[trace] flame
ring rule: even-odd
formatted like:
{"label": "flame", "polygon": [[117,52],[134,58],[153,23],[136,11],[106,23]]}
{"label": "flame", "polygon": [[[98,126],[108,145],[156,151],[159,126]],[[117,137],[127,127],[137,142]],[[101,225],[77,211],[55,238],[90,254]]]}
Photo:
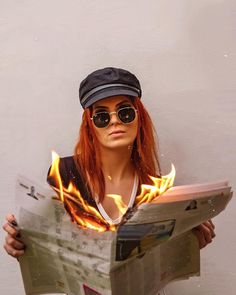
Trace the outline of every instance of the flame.
{"label": "flame", "polygon": [[141,186],[141,191],[140,195],[136,197],[136,199],[135,203],[137,206],[143,203],[149,203],[156,199],[166,191],[173,186],[176,173],[176,171],[174,166],[172,163],[171,168],[171,172],[168,174],[159,178],[149,176],[153,183],[153,185],[149,185],[143,184]]}
{"label": "flame", "polygon": [[115,194],[107,194],[106,196],[113,199],[118,209],[122,216],[123,215],[126,213],[126,212],[128,208],[128,206],[123,202],[122,197],[122,196]]}
{"label": "flame", "polygon": [[[50,172],[50,177],[55,175],[56,176],[60,175],[59,170],[59,164],[60,158],[58,154],[54,151],[52,151],[52,164]],[[62,182],[61,177],[58,177],[54,178],[58,181],[57,186],[59,189],[59,195],[62,202],[64,202],[63,186]]]}
{"label": "flame", "polygon": [[[72,221],[80,225],[81,227],[96,230],[102,232],[109,230],[112,231],[116,231],[117,225],[112,224],[105,220],[97,209],[90,205],[84,200],[79,191],[76,187],[71,181],[67,187],[64,186],[60,175],[59,169],[60,157],[56,152],[52,151],[52,164],[49,175],[49,179],[52,179],[54,184],[52,187],[58,194],[60,200],[71,217]],[[152,201],[165,192],[169,188],[173,186],[175,175],[175,169],[173,163],[171,172],[167,175],[160,178],[150,177],[154,185],[147,185],[145,184],[141,185],[141,191],[140,195],[136,197],[135,205],[137,206],[143,203],[147,203]],[[112,198],[114,201],[120,213],[120,215],[124,215],[127,211],[128,207],[123,201],[121,195],[112,194],[108,194],[107,197]]]}
{"label": "flame", "polygon": [[101,215],[97,209],[89,205],[83,198],[78,190],[72,182],[70,182],[67,188],[63,185],[59,170],[59,166],[60,158],[53,150],[52,155],[52,164],[49,175],[49,179],[51,178],[55,183],[53,189],[58,193],[60,201],[64,203],[65,208],[71,217],[72,221],[77,223],[84,228],[88,228],[99,231],[99,232],[103,232],[108,230],[115,231],[116,226],[107,222]]}

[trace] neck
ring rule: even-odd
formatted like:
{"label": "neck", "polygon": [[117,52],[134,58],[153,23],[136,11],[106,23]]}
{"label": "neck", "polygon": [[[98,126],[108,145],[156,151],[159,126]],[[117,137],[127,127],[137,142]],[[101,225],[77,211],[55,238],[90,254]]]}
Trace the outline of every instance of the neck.
{"label": "neck", "polygon": [[107,178],[110,181],[115,182],[113,183],[118,182],[122,179],[134,174],[134,168],[131,160],[132,148],[130,150],[128,147],[124,147],[117,149],[108,149],[101,147],[101,152],[102,170],[106,181]]}

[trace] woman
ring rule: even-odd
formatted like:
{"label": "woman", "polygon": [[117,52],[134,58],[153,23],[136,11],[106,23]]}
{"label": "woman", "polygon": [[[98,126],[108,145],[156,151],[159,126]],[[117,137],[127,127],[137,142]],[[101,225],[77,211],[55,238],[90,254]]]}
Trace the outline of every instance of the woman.
{"label": "woman", "polygon": [[[128,209],[134,205],[140,184],[150,182],[148,175],[160,176],[161,172],[157,155],[153,126],[150,118],[141,101],[141,88],[137,77],[127,70],[109,67],[94,72],[87,76],[81,83],[79,91],[80,101],[84,110],[79,139],[73,157],[62,158],[60,162],[60,173],[65,187],[72,181],[90,205],[94,206],[108,222],[116,224],[120,222],[122,216],[109,194],[116,194],[121,196]],[[21,241],[14,215],[7,215],[7,222],[2,226],[7,233],[4,247],[8,254],[14,257],[18,257],[24,254],[24,245]],[[199,247],[203,248],[215,237],[214,226],[211,221],[207,221],[193,230],[199,241]],[[48,177],[49,184],[53,184],[53,179]]]}

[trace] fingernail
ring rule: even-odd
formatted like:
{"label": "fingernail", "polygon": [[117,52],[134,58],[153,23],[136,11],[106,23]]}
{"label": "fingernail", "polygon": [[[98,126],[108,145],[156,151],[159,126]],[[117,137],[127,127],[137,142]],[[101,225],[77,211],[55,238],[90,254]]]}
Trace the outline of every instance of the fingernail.
{"label": "fingernail", "polygon": [[12,222],[11,220],[11,224],[14,226],[17,226],[17,222],[14,220]]}
{"label": "fingernail", "polygon": [[21,234],[19,233],[17,233],[16,237],[19,238],[21,238]]}

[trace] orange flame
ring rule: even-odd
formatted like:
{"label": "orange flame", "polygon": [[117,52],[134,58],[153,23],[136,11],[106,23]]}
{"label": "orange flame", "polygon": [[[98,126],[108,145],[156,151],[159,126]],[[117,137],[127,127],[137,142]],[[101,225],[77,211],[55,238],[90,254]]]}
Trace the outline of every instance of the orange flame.
{"label": "orange flame", "polygon": [[[100,232],[103,232],[108,230],[115,231],[117,227],[117,225],[112,224],[105,220],[97,209],[90,205],[84,200],[79,191],[73,183],[74,182],[70,182],[67,188],[64,186],[60,175],[59,168],[60,159],[58,155],[53,150],[52,155],[52,165],[50,171],[49,178],[53,179],[55,183],[53,189],[58,193],[60,201],[63,203],[65,208],[71,217],[72,221],[80,225],[81,227],[96,230]],[[160,178],[150,177],[153,181],[153,185],[141,185],[141,191],[140,195],[136,197],[136,201],[135,202],[136,206],[141,204],[150,202],[154,200],[160,195],[164,193],[167,189],[173,186],[175,175],[175,169],[172,164],[172,169],[169,174]],[[123,201],[121,195],[109,194],[106,196],[113,199],[121,215],[125,214],[128,208],[126,204]]]}
{"label": "orange flame", "polygon": [[62,202],[64,202],[63,186],[59,171],[59,164],[60,158],[58,154],[54,151],[52,151],[52,164],[49,177],[50,176],[51,178],[51,176],[55,178],[56,181],[57,179],[57,184],[59,192],[59,195]]}
{"label": "orange flame", "polygon": [[103,232],[108,230],[115,231],[116,226],[107,222],[101,215],[97,209],[89,205],[83,198],[80,193],[71,181],[66,189],[63,185],[59,170],[59,163],[60,159],[58,155],[54,152],[52,152],[52,165],[50,171],[49,178],[52,178],[56,183],[53,188],[59,195],[60,201],[64,203],[65,208],[71,217],[72,221],[74,221],[84,228],[88,228],[96,230],[100,232]]}
{"label": "orange flame", "polygon": [[168,174],[160,178],[156,178],[151,176],[149,176],[153,182],[153,185],[149,185],[143,184],[141,186],[141,191],[140,195],[136,197],[136,199],[135,203],[137,206],[143,203],[149,203],[157,199],[157,197],[161,195],[171,187],[173,186],[174,181],[176,173],[176,171],[174,165],[172,164],[171,172]]}
{"label": "orange flame", "polygon": [[113,199],[118,209],[122,216],[123,215],[126,213],[126,212],[128,208],[128,206],[123,202],[122,197],[122,196],[115,194],[107,194],[106,196]]}

